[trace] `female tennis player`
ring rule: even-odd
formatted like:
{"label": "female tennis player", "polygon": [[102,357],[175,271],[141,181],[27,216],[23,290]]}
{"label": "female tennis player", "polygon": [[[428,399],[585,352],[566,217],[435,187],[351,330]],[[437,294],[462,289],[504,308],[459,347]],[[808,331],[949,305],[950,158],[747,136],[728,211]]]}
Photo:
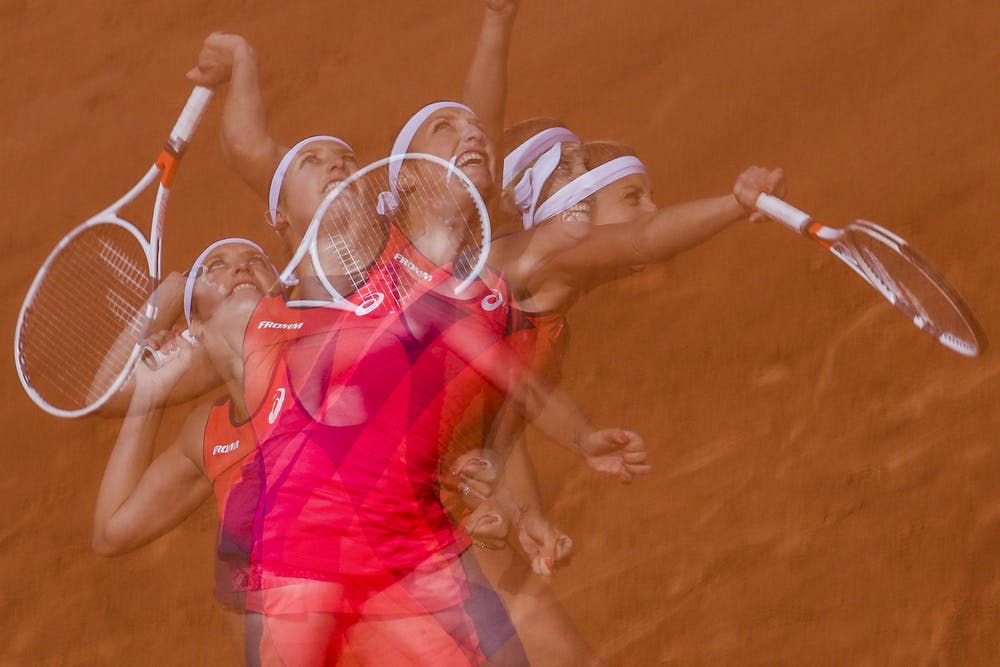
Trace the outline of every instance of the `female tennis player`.
{"label": "female tennis player", "polygon": [[[730,194],[658,209],[653,204],[645,168],[635,155],[623,154],[594,165],[593,170],[582,172],[579,139],[554,119],[533,119],[508,130],[509,137],[530,135],[506,155],[504,201],[510,213],[511,226],[520,225],[520,229],[494,239],[495,266],[504,273],[517,297],[514,307],[522,324],[519,328],[530,333],[526,347],[543,354],[536,362],[543,368],[552,366],[566,331],[564,314],[584,291],[649,264],[663,261],[704,241],[741,218],[756,220],[755,200],[762,191],[781,195],[786,191],[783,171],[751,166],[739,176]],[[623,213],[615,198],[625,197],[631,210]],[[594,146],[595,158],[607,145]],[[568,215],[572,224],[563,224]]]}
{"label": "female tennis player", "polygon": [[[227,114],[232,107],[228,105],[227,106]],[[267,180],[265,179],[260,179],[259,178],[260,182],[264,182]],[[235,90],[230,94],[235,95]],[[275,218],[281,220],[276,215]],[[287,222],[288,219],[286,217],[285,221]],[[271,206],[271,208],[276,208],[273,206]],[[234,82],[234,88],[235,86],[235,80]],[[294,215],[293,218],[294,220]]]}
{"label": "female tennis player", "polygon": [[[289,218],[280,216],[270,194],[274,167],[280,161],[283,149],[267,134],[264,107],[260,93],[256,56],[243,38],[233,35],[213,34],[206,40],[199,58],[199,64],[188,76],[200,84],[210,85],[231,81],[225,107],[223,127],[223,145],[231,164],[253,189],[269,200],[272,224],[283,233]],[[478,124],[482,132],[498,131],[502,124],[503,108],[506,86],[506,56],[510,31],[518,4],[509,2],[489,2],[465,89],[465,98],[486,120]],[[567,555],[568,540],[562,534],[552,530],[540,530],[547,523],[537,515],[524,523],[533,527],[531,539],[525,533],[523,542],[532,545],[532,555],[538,569],[544,569],[557,561],[556,544],[563,556]],[[342,156],[345,166],[329,165],[330,170],[341,170],[324,186],[331,187],[357,167],[352,153],[345,148]],[[471,154],[464,171],[474,179],[482,177],[482,161]],[[534,512],[537,507],[537,493],[528,494],[526,486],[523,494],[532,498],[521,503]],[[474,479],[462,477],[466,489],[474,485]],[[455,154],[452,148],[438,153],[448,158]],[[295,247],[294,239],[290,237],[288,247]],[[307,216],[291,216],[295,219],[307,220]],[[467,140],[476,143],[475,136]]]}
{"label": "female tennis player", "polygon": [[[273,620],[268,626],[275,630],[271,634],[272,638],[280,637],[279,642],[282,651],[291,651],[296,655],[295,651],[303,648],[303,642],[295,639],[295,635],[308,638],[323,637],[339,637],[337,631],[331,627],[335,615],[348,613],[341,610],[329,609],[330,604],[337,604],[336,599],[343,599],[343,596],[334,596],[334,602],[317,602],[322,608],[326,608],[325,612],[314,617],[320,627],[314,627],[308,623],[304,624],[295,619],[290,620],[288,614],[272,613],[268,618]],[[277,192],[271,189],[268,194],[270,202],[277,202],[278,206],[271,206],[275,211],[275,220],[282,224],[287,224],[289,229],[302,229],[306,221],[303,215],[298,215],[298,209],[287,204],[283,196],[282,177],[272,178],[272,185],[278,184]],[[312,592],[308,595],[312,596],[318,586],[310,582],[322,580],[319,576],[306,577],[307,581],[290,583],[286,580],[270,581],[261,588],[269,592],[267,596],[271,601],[278,595],[277,591],[295,591],[295,594],[302,594],[302,587],[308,587]],[[266,545],[277,541],[283,544],[296,543],[297,539],[286,540],[287,534],[279,538],[265,536],[255,544],[262,552],[267,553]],[[307,196],[319,198],[323,195],[330,184],[317,181],[312,183],[312,189],[307,192]],[[606,458],[616,468],[622,465],[621,454],[617,453],[624,443],[618,443],[614,448],[614,453]],[[293,179],[299,178],[298,173],[308,173],[308,170],[298,171],[286,168],[285,173]],[[294,524],[277,521],[270,521],[268,525],[282,529]],[[294,151],[287,155],[286,167],[295,163],[297,152]],[[405,616],[401,620],[397,620],[397,627],[405,627],[414,620]],[[411,631],[398,632],[397,642],[406,637],[411,637],[415,634]],[[638,460],[627,465],[636,469],[641,469],[645,464]],[[635,451],[627,454],[629,456],[636,456],[644,459],[644,452]],[[247,376],[268,377],[267,373],[251,373],[248,369]],[[304,213],[315,205],[315,199],[301,209]],[[267,569],[270,563],[262,563],[263,577],[268,574]],[[477,169],[476,165],[466,165],[471,172]],[[327,435],[320,439],[323,443],[332,439]],[[338,571],[346,568],[342,563],[335,566]],[[276,465],[268,465],[265,470],[276,470]],[[633,447],[641,443],[632,440]],[[406,590],[393,586],[393,590]],[[330,642],[327,646],[331,644],[335,646],[338,642]],[[428,623],[426,627],[432,627],[433,623]],[[282,603],[286,611],[288,606]],[[309,646],[309,642],[305,641],[305,646]],[[277,321],[273,318],[267,321]],[[261,560],[268,560],[265,556]],[[263,395],[256,398],[262,399]],[[273,451],[269,446],[268,451]],[[377,543],[384,542],[380,539]],[[248,364],[251,360],[247,358]],[[353,628],[356,626],[348,624]]]}
{"label": "female tennis player", "polygon": [[[130,405],[105,470],[96,504],[92,546],[97,553],[109,556],[130,552],[175,528],[214,492],[219,517],[224,515],[230,489],[240,477],[243,462],[255,449],[256,441],[250,413],[243,399],[241,354],[226,333],[235,328],[225,321],[251,311],[257,302],[275,283],[276,271],[259,246],[247,239],[232,238],[213,243],[197,258],[184,282],[172,281],[168,284],[183,285],[180,290],[161,291],[161,305],[184,310],[190,331],[196,338],[202,355],[195,355],[193,346],[180,336],[160,336],[161,350],[169,359],[155,370],[141,363],[136,366]],[[172,443],[154,459],[154,446],[164,407],[177,383],[204,358],[209,359],[215,372],[222,377],[229,396],[219,400],[208,398],[197,403]],[[249,554],[231,551],[221,542],[215,594],[233,615],[232,624],[243,638],[246,620],[245,649],[248,664],[258,664],[259,620],[252,616],[245,619],[235,614],[243,611]]]}
{"label": "female tennis player", "polygon": [[[455,382],[469,366],[519,399],[540,426],[609,471],[629,475],[647,471],[642,441],[621,431],[595,432],[563,397],[546,389],[526,389],[527,378],[511,383],[502,344],[504,327],[481,315],[478,298],[459,303],[442,303],[441,294],[430,289],[395,320],[363,319],[337,311],[339,317],[316,328],[309,321],[325,315],[322,308],[302,312],[294,321],[288,304],[261,302],[246,331],[281,340],[277,345],[244,341],[248,376],[257,350],[282,349],[277,372],[254,372],[283,386],[247,392],[249,403],[281,396],[274,423],[258,434],[258,476],[245,476],[244,484],[259,517],[252,545],[260,594],[254,606],[265,613],[268,632],[280,655],[307,656],[316,649],[326,656],[344,646],[359,648],[350,638],[378,632],[381,642],[405,652],[419,649],[408,642],[423,635],[422,651],[428,650],[427,636],[438,636],[441,655],[462,655],[475,641],[463,633],[459,642],[439,623],[441,615],[463,619],[460,593],[450,589],[434,598],[420,592],[431,581],[471,581],[481,593],[474,604],[494,609],[487,616],[500,619],[497,602],[487,604],[489,590],[451,528],[433,488],[443,446],[451,437],[442,431],[443,416],[459,402]],[[299,171],[287,170],[273,182],[278,191],[273,197],[283,217],[295,208],[285,205],[283,180],[305,178]],[[503,624],[495,621],[485,628],[494,644]],[[283,157],[282,164],[295,164],[296,150]],[[279,322],[282,326],[260,328],[263,322]],[[344,411],[344,399],[359,407]],[[294,228],[303,224],[292,217],[287,223]],[[392,519],[378,513],[392,507]],[[408,414],[421,415],[414,423]]]}
{"label": "female tennis player", "polygon": [[[513,577],[518,582],[512,585],[510,574],[520,571],[521,563],[502,552],[479,552],[477,557],[510,610],[529,653],[548,661],[556,657],[577,664],[593,662],[596,658],[576,631],[569,619],[543,582],[521,573]],[[461,104],[444,102],[428,105],[407,122],[394,143],[393,153],[427,152],[452,161],[459,166],[488,194],[497,192],[494,175],[500,176],[494,160],[496,146],[472,110]],[[540,496],[533,482],[534,472],[522,442],[509,446],[500,446],[507,470],[500,487],[487,502],[516,529],[520,545],[530,557],[532,567],[538,574],[549,574],[571,551],[572,543],[566,535],[552,526],[542,513]],[[496,411],[480,417],[495,423]],[[605,464],[590,460],[592,466],[609,471]],[[503,300],[505,311],[510,300],[508,293]]]}

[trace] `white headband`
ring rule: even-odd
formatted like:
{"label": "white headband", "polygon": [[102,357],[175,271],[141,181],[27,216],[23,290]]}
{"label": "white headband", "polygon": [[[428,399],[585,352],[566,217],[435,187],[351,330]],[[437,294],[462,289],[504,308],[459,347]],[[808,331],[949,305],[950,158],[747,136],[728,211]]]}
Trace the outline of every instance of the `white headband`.
{"label": "white headband", "polygon": [[266,254],[259,245],[247,239],[236,237],[219,240],[213,243],[206,248],[198,257],[192,265],[188,273],[184,291],[184,299],[183,303],[185,319],[189,327],[191,320],[194,286],[199,275],[202,264],[211,252],[220,246],[224,245],[237,243],[247,245],[252,247],[266,257]]}
{"label": "white headband", "polygon": [[[432,114],[441,109],[452,108],[464,110],[474,115],[476,114],[466,105],[450,101],[441,101],[428,104],[411,116],[397,135],[392,148],[391,156],[406,154],[415,135],[422,125]],[[388,171],[390,190],[379,194],[377,206],[378,213],[382,215],[388,215],[397,209],[399,202],[397,183],[403,161],[394,161],[389,164]],[[453,164],[456,156],[451,157]]]}
{"label": "white headband", "polygon": [[[450,101],[441,101],[428,104],[411,116],[398,134],[393,145],[391,155],[400,155],[406,153],[416,133],[426,120],[436,111],[447,108],[454,108],[464,110],[474,115],[476,114],[466,105]],[[401,166],[401,162],[394,162],[389,165],[389,179],[393,192],[396,193],[396,183]]]}
{"label": "white headband", "polygon": [[529,168],[525,170],[522,177],[514,188],[514,200],[517,207],[522,213],[522,220],[525,230],[529,229],[534,225],[536,217],[536,207],[544,184],[558,166],[562,156],[562,143],[557,143],[544,152]]}
{"label": "white headband", "polygon": [[580,139],[569,130],[563,127],[554,127],[542,131],[532,136],[510,152],[503,160],[503,187],[509,186],[516,175],[520,173],[534,162],[554,145],[558,143],[580,143]]}
{"label": "white headband", "polygon": [[279,197],[285,175],[293,159],[302,148],[311,143],[318,141],[332,141],[340,144],[352,151],[351,146],[344,141],[336,137],[325,135],[316,135],[304,139],[295,144],[281,159],[273,175],[269,192],[268,204],[272,217],[277,213]]}
{"label": "white headband", "polygon": [[643,174],[647,173],[643,163],[637,158],[633,156],[624,156],[612,160],[586,172],[561,188],[544,202],[535,212],[535,220],[541,222],[561,213],[577,203],[585,199],[604,187],[626,176],[639,173]]}

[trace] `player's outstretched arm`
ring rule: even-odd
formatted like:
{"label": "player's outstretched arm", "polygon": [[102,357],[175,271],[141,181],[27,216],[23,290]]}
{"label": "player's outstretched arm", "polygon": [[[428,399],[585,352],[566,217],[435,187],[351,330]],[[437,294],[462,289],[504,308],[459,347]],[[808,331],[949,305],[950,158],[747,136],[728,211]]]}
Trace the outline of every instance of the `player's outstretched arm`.
{"label": "player's outstretched arm", "polygon": [[514,407],[548,437],[586,460],[595,470],[617,476],[624,482],[630,481],[634,475],[648,473],[650,468],[644,441],[637,434],[619,429],[596,429],[574,401],[563,390],[553,386],[525,366],[518,356],[502,340],[497,340],[495,333],[480,325],[476,318],[466,318],[462,323],[449,327],[443,335],[445,343],[465,361],[506,394]]}
{"label": "player's outstretched arm", "polygon": [[499,148],[503,129],[507,90],[507,64],[511,34],[519,6],[518,0],[486,0],[483,19],[475,50],[467,73],[462,99],[476,114],[483,123],[490,137]]}
{"label": "player's outstretched arm", "polygon": [[198,60],[198,65],[187,73],[188,78],[198,84],[213,87],[229,82],[230,86],[224,107],[221,132],[223,153],[228,163],[255,192],[266,200],[272,175],[283,153],[282,147],[268,134],[266,109],[261,92],[258,60],[255,51],[246,39],[239,35],[216,32],[205,39]]}
{"label": "player's outstretched arm", "polygon": [[553,255],[551,267],[557,271],[579,272],[596,269],[615,269],[664,261],[705,241],[736,221],[749,217],[756,222],[762,214],[754,213],[757,196],[764,191],[781,196],[786,190],[783,170],[755,166],[747,169],[738,178],[732,194],[689,202],[661,209],[628,223],[598,226],[576,247]]}
{"label": "player's outstretched arm", "polygon": [[107,556],[119,555],[139,547],[168,532],[198,507],[211,492],[211,487],[200,464],[200,446],[210,404],[206,401],[192,412],[175,442],[154,459],[154,445],[162,416],[164,403],[173,385],[184,372],[191,359],[190,344],[182,340],[176,344],[182,347],[171,360],[155,371],[140,365],[135,374],[135,387],[128,412],[108,461],[99,491],[95,510],[92,546],[95,552]]}

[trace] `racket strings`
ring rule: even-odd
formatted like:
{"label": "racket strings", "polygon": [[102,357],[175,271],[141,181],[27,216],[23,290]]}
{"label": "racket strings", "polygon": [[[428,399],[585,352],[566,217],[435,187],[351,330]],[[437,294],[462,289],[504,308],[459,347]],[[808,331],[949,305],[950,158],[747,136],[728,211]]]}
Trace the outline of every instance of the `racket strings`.
{"label": "racket strings", "polygon": [[424,201],[440,201],[440,210],[447,219],[439,221],[446,225],[451,233],[455,234],[461,238],[450,258],[453,275],[464,279],[472,273],[485,244],[483,236],[483,226],[479,211],[475,204],[476,195],[469,191],[469,184],[453,175],[457,168],[445,170],[434,165],[420,165],[419,176],[416,180],[417,197]]}
{"label": "racket strings", "polygon": [[862,228],[849,228],[844,232],[852,254],[863,275],[918,327],[950,347],[971,355],[978,351],[979,345],[975,327],[967,314],[968,310],[954,291],[927,263],[915,253]]}
{"label": "racket strings", "polygon": [[23,372],[32,386],[47,403],[62,409],[71,410],[84,408],[108,391],[127,368],[137,344],[143,337],[146,321],[146,305],[153,286],[144,249],[131,233],[118,225],[99,224],[78,234],[51,261],[26,310],[19,339],[19,358]]}
{"label": "racket strings", "polygon": [[349,185],[330,202],[317,233],[321,271],[327,276],[339,275],[360,303],[376,305],[387,299],[396,310],[404,309],[412,299],[441,278],[437,271],[443,269],[462,279],[474,273],[483,249],[483,219],[463,181],[452,177],[451,170],[432,162],[408,159],[401,172],[398,205],[388,208],[379,205],[381,193],[392,191],[388,167],[371,170]]}
{"label": "racket strings", "polygon": [[370,278],[377,265],[387,238],[385,227],[373,205],[372,198],[368,192],[372,178],[364,182],[356,181],[345,186],[344,190],[331,201],[317,231],[321,270],[328,279],[339,276],[341,286],[346,282],[346,287],[336,289],[342,296],[349,297],[354,295],[363,302],[377,298],[375,288],[372,284]]}

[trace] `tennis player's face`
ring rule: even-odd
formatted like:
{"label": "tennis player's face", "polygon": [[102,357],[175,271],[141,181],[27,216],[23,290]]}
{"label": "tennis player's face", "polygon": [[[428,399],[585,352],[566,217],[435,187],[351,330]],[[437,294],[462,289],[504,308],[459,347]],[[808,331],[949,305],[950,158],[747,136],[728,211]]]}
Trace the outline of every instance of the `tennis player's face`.
{"label": "tennis player's face", "polygon": [[194,296],[195,310],[200,319],[206,319],[212,316],[223,302],[240,301],[253,306],[274,285],[276,278],[274,269],[268,258],[254,248],[243,243],[234,243],[219,246],[203,262],[195,283]]}
{"label": "tennis player's face", "polygon": [[[538,202],[538,207],[566,185],[586,171],[585,158],[585,152],[580,144],[572,143],[562,143],[560,161],[556,168],[543,185]],[[551,219],[552,221],[590,223],[590,204],[588,199],[576,204]]]}
{"label": "tennis player's face", "polygon": [[421,125],[410,144],[409,151],[427,153],[450,161],[454,157],[454,164],[464,172],[486,200],[493,192],[496,160],[495,149],[478,118],[467,111],[457,108],[444,108],[435,112]]}
{"label": "tennis player's face", "polygon": [[650,178],[645,174],[631,174],[611,183],[597,192],[592,198],[592,206],[591,211],[592,223],[596,225],[615,224],[634,221],[643,215],[654,212],[656,208],[652,198],[652,188]]}
{"label": "tennis player's face", "polygon": [[319,140],[309,143],[299,150],[285,174],[281,192],[282,198],[282,212],[292,227],[300,233],[304,233],[316,210],[326,195],[357,170],[357,161],[352,151],[342,144],[327,140]]}

